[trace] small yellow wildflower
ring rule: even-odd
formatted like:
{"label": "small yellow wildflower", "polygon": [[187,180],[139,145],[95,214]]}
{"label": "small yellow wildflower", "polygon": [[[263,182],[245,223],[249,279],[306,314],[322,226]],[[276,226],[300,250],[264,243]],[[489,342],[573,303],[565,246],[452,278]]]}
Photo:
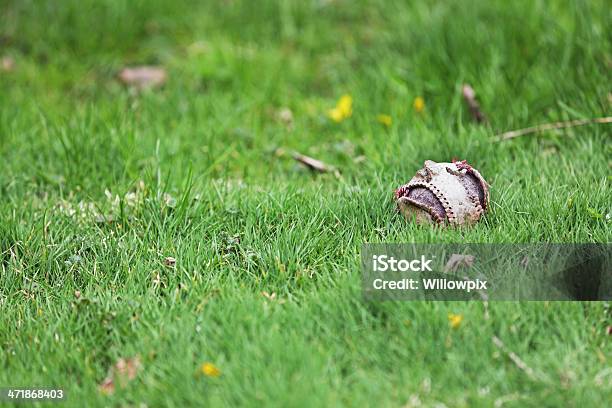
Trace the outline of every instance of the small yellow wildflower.
{"label": "small yellow wildflower", "polygon": [[334,121],[340,123],[344,118],[340,110],[337,107],[329,110],[328,111],[328,116]]}
{"label": "small yellow wildflower", "polygon": [[336,122],[340,122],[344,120],[352,115],[352,97],[349,95],[343,95],[338,101],[335,108],[328,110],[328,115],[332,120]]}
{"label": "small yellow wildflower", "polygon": [[348,117],[352,114],[352,105],[353,101],[351,96],[349,95],[343,95],[340,99],[337,105],[344,115]]}
{"label": "small yellow wildflower", "polygon": [[449,313],[448,316],[449,323],[451,328],[456,329],[461,325],[463,319],[463,315],[461,314],[457,314]]}
{"label": "small yellow wildflower", "polygon": [[424,111],[425,107],[425,103],[424,99],[420,96],[419,96],[415,98],[413,103],[413,107],[416,113],[421,113]]}
{"label": "small yellow wildflower", "polygon": [[222,374],[221,373],[220,369],[214,365],[215,364],[208,362],[206,362],[202,364],[200,369],[201,373],[209,377],[218,377]]}
{"label": "small yellow wildflower", "polygon": [[390,115],[384,114],[378,114],[377,117],[377,121],[387,127],[390,127],[392,124],[392,118]]}

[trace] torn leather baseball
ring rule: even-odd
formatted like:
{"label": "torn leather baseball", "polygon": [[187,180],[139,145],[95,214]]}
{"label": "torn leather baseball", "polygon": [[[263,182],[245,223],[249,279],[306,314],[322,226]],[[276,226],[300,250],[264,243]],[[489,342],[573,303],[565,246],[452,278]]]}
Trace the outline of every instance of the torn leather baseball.
{"label": "torn leather baseball", "polygon": [[489,203],[489,187],[487,183],[478,171],[470,166],[465,160],[448,163],[438,163],[427,159],[424,165],[408,183],[398,188],[395,192],[395,197],[399,212],[408,218],[414,218],[417,223],[432,223],[442,225],[468,225],[476,223],[488,209]]}

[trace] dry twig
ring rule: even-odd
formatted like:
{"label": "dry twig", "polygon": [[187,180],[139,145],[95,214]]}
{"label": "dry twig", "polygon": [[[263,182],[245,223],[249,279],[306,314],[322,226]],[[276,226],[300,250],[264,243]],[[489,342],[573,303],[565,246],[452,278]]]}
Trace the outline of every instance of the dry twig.
{"label": "dry twig", "polygon": [[528,377],[529,377],[533,380],[538,379],[538,376],[534,370],[530,367],[516,354],[508,349],[500,338],[494,335],[492,338],[492,340],[496,347],[500,349],[503,353],[507,355],[514,364],[520,369],[526,373]]}
{"label": "dry twig", "polygon": [[98,387],[101,393],[107,395],[113,394],[117,386],[121,388],[125,388],[129,382],[135,379],[142,366],[139,355],[132,358],[120,358],[109,370],[109,374]]}
{"label": "dry twig", "polygon": [[580,119],[568,121],[541,124],[536,126],[505,132],[494,136],[494,141],[502,141],[533,133],[541,132],[549,130],[553,130],[581,126],[591,124],[607,124],[612,123],[612,117],[599,117],[601,118]]}
{"label": "dry twig", "polygon": [[464,99],[470,110],[472,117],[476,122],[481,123],[487,122],[486,115],[482,111],[478,102],[476,99],[476,94],[473,88],[468,84],[464,84],[462,88],[462,94]]}
{"label": "dry twig", "polygon": [[335,170],[334,168],[328,165],[321,161],[308,156],[297,153],[293,153],[293,158],[297,161],[310,169],[310,170],[323,173],[328,172],[334,172]]}
{"label": "dry twig", "polygon": [[165,83],[167,79],[167,74],[164,68],[151,66],[140,66],[138,67],[124,68],[118,75],[120,80],[126,85],[142,90],[142,89],[159,87]]}

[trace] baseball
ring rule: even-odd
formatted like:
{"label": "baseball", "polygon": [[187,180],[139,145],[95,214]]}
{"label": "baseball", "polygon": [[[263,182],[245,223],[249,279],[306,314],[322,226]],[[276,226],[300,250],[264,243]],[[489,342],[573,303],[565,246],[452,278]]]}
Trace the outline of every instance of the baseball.
{"label": "baseball", "polygon": [[470,225],[476,223],[488,209],[489,203],[489,186],[479,172],[468,164],[465,160],[448,163],[438,163],[427,159],[424,165],[408,183],[398,188],[395,192],[395,198],[398,209],[406,218],[414,219],[418,223],[431,223],[443,226],[450,225]]}

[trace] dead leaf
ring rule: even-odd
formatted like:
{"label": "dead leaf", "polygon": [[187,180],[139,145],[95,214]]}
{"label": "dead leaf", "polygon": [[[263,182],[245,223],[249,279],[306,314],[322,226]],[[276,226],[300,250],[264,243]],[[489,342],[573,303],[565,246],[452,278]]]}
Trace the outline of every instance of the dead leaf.
{"label": "dead leaf", "polygon": [[298,153],[294,153],[293,157],[294,159],[310,169],[310,170],[323,173],[330,172],[334,172],[335,169],[321,161],[308,156],[303,155]]}
{"label": "dead leaf", "polygon": [[125,377],[129,381],[134,380],[141,366],[141,364],[139,356],[134,356],[136,357],[126,359],[120,358],[117,362],[115,366],[116,372],[119,376]]}
{"label": "dead leaf", "polygon": [[172,209],[176,207],[177,203],[177,201],[174,197],[167,193],[164,193],[162,198],[163,200],[163,204],[167,207],[172,208]]}
{"label": "dead leaf", "polygon": [[355,164],[359,164],[365,162],[367,159],[368,158],[364,155],[359,155],[353,159],[353,161]]}
{"label": "dead leaf", "polygon": [[262,291],[261,294],[265,297],[270,300],[275,300],[276,296],[276,293],[274,292],[270,293],[266,291]]}
{"label": "dead leaf", "polygon": [[476,95],[474,89],[468,84],[464,84],[462,88],[462,94],[464,99],[470,110],[472,117],[476,122],[481,123],[487,122],[487,119],[485,115],[482,111],[479,104],[476,99]]}
{"label": "dead leaf", "polygon": [[113,394],[117,386],[121,388],[125,388],[129,382],[135,379],[139,370],[141,369],[140,357],[138,355],[134,357],[125,359],[121,358],[111,367],[107,376],[99,386],[99,390],[102,394],[109,395]]}
{"label": "dead leaf", "polygon": [[155,271],[155,276],[152,281],[154,289],[155,288],[166,287],[165,283],[162,280],[159,271]]}
{"label": "dead leaf", "polygon": [[13,58],[9,56],[5,56],[0,59],[0,70],[6,72],[11,72],[14,68],[15,64]]}
{"label": "dead leaf", "polygon": [[261,292],[262,296],[263,296],[271,302],[277,301],[276,302],[279,304],[284,304],[286,300],[277,298],[277,296],[275,292],[270,293],[266,291],[263,291]]}
{"label": "dead leaf", "polygon": [[139,66],[141,67],[124,68],[119,74],[119,79],[126,85],[134,87],[138,89],[143,89],[159,87],[165,83],[167,79],[167,75],[165,69],[163,68],[151,66]]}
{"label": "dead leaf", "polygon": [[100,383],[98,388],[99,388],[100,393],[104,394],[105,395],[110,395],[114,393],[115,387],[114,382],[112,377],[107,377]]}
{"label": "dead leaf", "polygon": [[450,258],[447,262],[444,269],[444,273],[452,272],[456,272],[460,268],[464,268],[462,267],[468,268],[472,267],[475,257],[471,255],[452,254]]}
{"label": "dead leaf", "polygon": [[291,110],[287,107],[283,107],[276,111],[276,116],[275,114],[277,121],[278,121],[284,124],[288,129],[292,129],[293,127],[293,114]]}

